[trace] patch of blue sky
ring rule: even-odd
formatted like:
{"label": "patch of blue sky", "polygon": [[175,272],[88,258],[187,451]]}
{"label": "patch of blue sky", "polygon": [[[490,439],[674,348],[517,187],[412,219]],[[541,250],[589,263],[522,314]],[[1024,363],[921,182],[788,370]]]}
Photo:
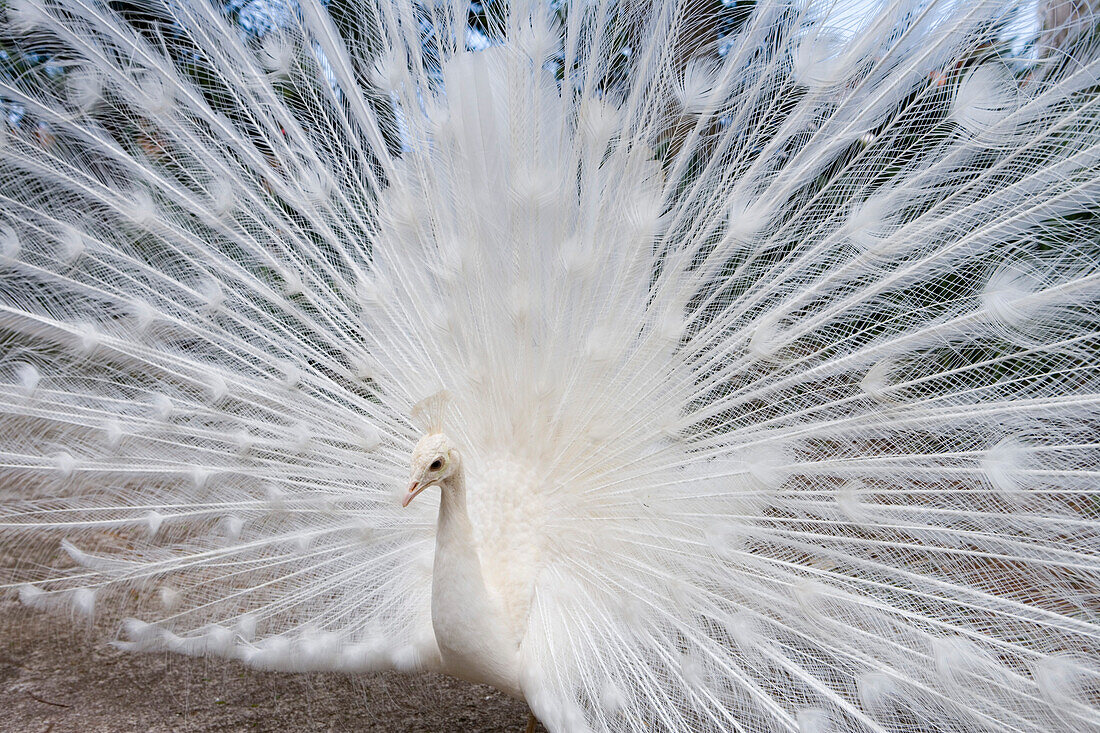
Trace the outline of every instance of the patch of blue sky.
{"label": "patch of blue sky", "polygon": [[[236,13],[237,21],[242,30],[254,35],[261,36],[272,30],[285,26],[293,20],[297,13],[298,3],[291,0],[231,0],[225,4],[225,12],[229,14]],[[328,5],[326,0],[321,0],[322,4]]]}

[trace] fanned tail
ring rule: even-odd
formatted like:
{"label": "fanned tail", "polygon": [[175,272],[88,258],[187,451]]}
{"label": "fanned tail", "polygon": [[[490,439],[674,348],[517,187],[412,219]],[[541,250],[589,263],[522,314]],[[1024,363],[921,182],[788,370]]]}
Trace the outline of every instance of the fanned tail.
{"label": "fanned tail", "polygon": [[142,18],[73,1],[8,8],[12,29],[69,50],[63,85],[33,73],[3,75],[0,96],[21,115],[3,137],[0,431],[5,499],[0,527],[29,540],[62,538],[72,569],[15,568],[9,580],[32,607],[119,608],[129,646],[233,656],[276,669],[421,669],[436,664],[429,610],[434,507],[427,500],[399,509],[417,403],[444,388],[452,396],[447,421],[471,474],[469,499],[488,573],[515,591],[508,608],[523,616],[523,693],[550,730],[1075,731],[1095,728],[1100,652],[1097,486],[1100,98],[1089,13],[1046,27],[1031,63],[1015,58],[1003,38],[1015,16],[1000,3],[890,2],[857,30],[834,23],[856,4],[728,3],[703,11],[693,3],[518,4],[470,19],[465,5],[308,3],[263,34],[241,34],[208,3],[153,3]]}

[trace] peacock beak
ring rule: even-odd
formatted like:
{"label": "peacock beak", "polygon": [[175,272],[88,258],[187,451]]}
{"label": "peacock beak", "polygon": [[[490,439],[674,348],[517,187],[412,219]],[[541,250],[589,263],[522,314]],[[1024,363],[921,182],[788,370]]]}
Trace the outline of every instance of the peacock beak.
{"label": "peacock beak", "polygon": [[417,481],[413,481],[410,485],[407,492],[402,501],[402,508],[407,507],[412,500],[428,486],[428,484],[421,484]]}

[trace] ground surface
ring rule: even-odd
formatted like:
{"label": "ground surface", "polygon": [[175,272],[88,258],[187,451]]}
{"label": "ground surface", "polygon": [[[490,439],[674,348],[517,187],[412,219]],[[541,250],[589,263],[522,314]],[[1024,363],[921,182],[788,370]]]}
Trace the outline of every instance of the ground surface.
{"label": "ground surface", "polygon": [[410,678],[396,674],[357,675],[281,674],[255,671],[236,663],[159,654],[125,654],[103,642],[111,630],[80,628],[68,619],[25,609],[9,594],[0,598],[0,730],[6,732],[79,733],[143,731],[385,731],[494,732],[521,733],[526,720],[526,707],[486,687],[471,685],[438,675]]}

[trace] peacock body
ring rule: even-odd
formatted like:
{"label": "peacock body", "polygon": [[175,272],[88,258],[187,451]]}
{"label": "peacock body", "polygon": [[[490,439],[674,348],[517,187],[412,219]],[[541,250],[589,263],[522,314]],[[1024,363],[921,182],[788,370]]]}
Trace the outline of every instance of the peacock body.
{"label": "peacock body", "polygon": [[[1097,437],[1100,424],[1100,57],[1087,4],[1049,6],[1030,46],[1012,47],[1009,32],[1038,9],[993,2],[765,2],[416,3],[400,0],[228,4],[191,0],[12,0],[5,5],[0,93],[7,119],[0,145],[0,531],[25,551],[3,580],[34,608],[118,616],[121,647],[226,657],[271,670],[439,670],[520,696],[550,730],[919,731],[1100,731],[1100,518]],[[43,566],[35,548],[60,543],[71,564]]]}

